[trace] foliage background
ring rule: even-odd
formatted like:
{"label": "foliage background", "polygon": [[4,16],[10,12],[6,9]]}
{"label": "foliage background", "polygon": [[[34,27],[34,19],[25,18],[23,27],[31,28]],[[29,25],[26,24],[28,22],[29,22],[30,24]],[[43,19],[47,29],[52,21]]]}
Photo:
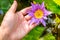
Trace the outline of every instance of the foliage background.
{"label": "foliage background", "polygon": [[[60,36],[58,36],[57,37],[57,32],[58,34],[59,35],[60,31],[59,33],[60,28],[58,28],[58,26],[60,23],[59,19],[60,21],[60,5],[56,4],[53,0],[17,0],[18,4],[18,6],[17,11],[18,11],[26,7],[30,6],[30,3],[34,1],[41,4],[43,1],[44,1],[46,9],[53,12],[52,17],[51,15],[47,17],[50,18],[46,21],[49,21],[47,23],[47,27],[46,28],[41,25],[43,24],[38,25],[37,27],[30,31],[31,32],[27,34],[22,40],[56,40],[57,38],[58,37],[58,40],[59,40]],[[0,25],[2,21],[4,16],[7,11],[11,6],[13,2],[13,0],[0,0]],[[56,22],[55,26],[52,22],[53,21],[55,20]],[[55,30],[50,30],[53,28]],[[57,16],[56,17],[56,15],[57,15]],[[53,24],[53,25],[52,26],[52,24]],[[50,25],[50,26],[49,27],[49,25]],[[57,30],[58,30],[59,31],[57,31]]]}

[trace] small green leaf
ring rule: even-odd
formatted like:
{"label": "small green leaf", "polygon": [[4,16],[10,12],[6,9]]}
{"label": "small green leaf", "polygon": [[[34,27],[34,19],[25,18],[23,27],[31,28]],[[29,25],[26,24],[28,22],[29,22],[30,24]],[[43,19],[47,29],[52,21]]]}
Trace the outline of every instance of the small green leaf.
{"label": "small green leaf", "polygon": [[55,22],[58,24],[60,23],[60,19],[56,14]]}
{"label": "small green leaf", "polygon": [[5,14],[11,5],[10,1],[9,0],[5,0],[4,2],[4,0],[0,0],[0,9],[2,9]]}
{"label": "small green leaf", "polygon": [[44,36],[44,40],[56,40],[54,36],[53,37],[52,33],[49,33]]}
{"label": "small green leaf", "polygon": [[22,40],[39,40],[39,38],[42,34],[45,28],[41,26],[37,26],[37,27],[31,30],[29,34],[28,32],[28,36],[27,34]]}
{"label": "small green leaf", "polygon": [[56,4],[60,6],[60,0],[53,0]]}

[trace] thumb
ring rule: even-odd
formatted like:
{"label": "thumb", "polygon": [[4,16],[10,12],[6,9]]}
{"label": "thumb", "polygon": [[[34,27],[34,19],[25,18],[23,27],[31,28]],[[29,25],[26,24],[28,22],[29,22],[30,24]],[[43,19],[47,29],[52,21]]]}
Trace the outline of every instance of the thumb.
{"label": "thumb", "polygon": [[9,8],[9,12],[15,12],[17,7],[17,1],[15,0],[14,1],[10,9]]}

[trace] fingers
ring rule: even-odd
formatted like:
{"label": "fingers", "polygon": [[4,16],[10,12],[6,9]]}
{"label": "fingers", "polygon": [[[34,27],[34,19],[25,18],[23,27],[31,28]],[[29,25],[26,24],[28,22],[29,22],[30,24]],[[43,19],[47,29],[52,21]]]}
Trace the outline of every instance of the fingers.
{"label": "fingers", "polygon": [[32,23],[30,19],[28,22],[29,28],[29,30],[31,30],[38,25],[37,23],[33,22]]}
{"label": "fingers", "polygon": [[37,24],[36,23],[32,23],[31,25],[30,23],[29,29],[31,30],[37,26]]}
{"label": "fingers", "polygon": [[31,19],[31,16],[27,15],[27,11],[31,9],[31,7],[26,7],[28,8],[25,8],[18,12],[21,14],[22,14],[27,21]]}
{"label": "fingers", "polygon": [[10,9],[9,8],[9,12],[15,12],[17,7],[17,1],[15,0],[14,1]]}
{"label": "fingers", "polygon": [[29,7],[25,8],[18,12],[21,13],[24,15],[26,15],[28,10],[32,9],[30,8],[32,7]]}
{"label": "fingers", "polygon": [[25,18],[28,22],[32,17],[28,15],[26,15]]}

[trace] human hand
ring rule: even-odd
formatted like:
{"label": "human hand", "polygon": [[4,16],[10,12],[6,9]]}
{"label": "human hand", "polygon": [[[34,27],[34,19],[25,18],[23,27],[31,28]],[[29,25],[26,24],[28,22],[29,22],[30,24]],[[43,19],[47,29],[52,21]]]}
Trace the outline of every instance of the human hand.
{"label": "human hand", "polygon": [[[0,34],[1,34],[0,37],[3,36],[1,37],[5,37],[2,39],[7,40],[18,40],[24,37],[30,30],[34,28],[37,24],[34,23],[30,24],[29,24],[32,17],[31,17],[27,15],[25,14],[27,14],[27,10],[28,10],[32,7],[28,7],[18,12],[16,12],[17,4],[17,2],[15,0],[11,7],[8,11],[4,17],[3,21],[1,25],[0,30],[1,31]],[[1,30],[2,29],[2,32]]]}

